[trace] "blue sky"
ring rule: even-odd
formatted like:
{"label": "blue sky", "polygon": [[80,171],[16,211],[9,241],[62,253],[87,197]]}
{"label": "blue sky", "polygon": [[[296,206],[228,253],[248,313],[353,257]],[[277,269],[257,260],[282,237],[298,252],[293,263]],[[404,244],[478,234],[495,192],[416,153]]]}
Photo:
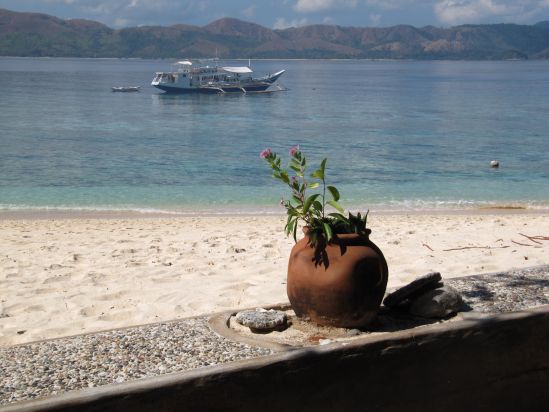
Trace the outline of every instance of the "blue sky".
{"label": "blue sky", "polygon": [[257,23],[270,28],[282,28],[316,24],[333,24],[345,26],[379,27],[403,24],[418,26],[432,25],[444,27],[467,23],[495,23],[506,22],[522,24],[532,24],[542,20],[549,20],[549,0],[344,0],[79,0],[0,0],[0,7],[18,11],[32,11],[45,13],[64,18],[84,18],[98,21],[115,28],[144,25],[170,25],[180,23],[203,25],[222,17],[233,17]]}

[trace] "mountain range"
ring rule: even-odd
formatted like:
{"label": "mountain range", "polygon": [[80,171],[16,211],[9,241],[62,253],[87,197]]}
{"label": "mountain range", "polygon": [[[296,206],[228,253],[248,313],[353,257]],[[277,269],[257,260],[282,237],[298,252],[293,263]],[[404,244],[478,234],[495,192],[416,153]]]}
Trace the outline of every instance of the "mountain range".
{"label": "mountain range", "polygon": [[161,26],[129,27],[117,30],[95,21],[76,19],[64,20],[47,14],[15,12],[0,8],[0,56],[11,56],[166,58],[193,57],[248,58],[364,58],[387,59],[465,59],[474,60],[523,59],[549,59],[549,20],[532,25],[502,24],[478,25],[463,25],[447,28],[429,26],[418,28],[407,25],[379,28],[355,27],[344,27],[333,25],[315,25],[277,30],[232,18],[222,18],[202,27],[182,24],[167,27]]}

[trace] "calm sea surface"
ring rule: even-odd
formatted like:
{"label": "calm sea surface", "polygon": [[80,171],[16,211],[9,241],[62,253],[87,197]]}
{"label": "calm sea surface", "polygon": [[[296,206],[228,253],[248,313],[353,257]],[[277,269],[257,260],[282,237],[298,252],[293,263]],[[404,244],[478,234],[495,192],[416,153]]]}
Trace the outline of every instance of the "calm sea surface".
{"label": "calm sea surface", "polygon": [[[253,69],[262,74],[287,69],[280,82],[290,90],[271,94],[226,96],[167,96],[149,85],[155,71],[169,70],[169,61],[136,60],[0,58],[0,209],[101,209],[182,211],[188,213],[281,211],[276,205],[286,189],[270,178],[270,172],[258,153],[267,146],[287,157],[289,147],[298,143],[312,164],[328,156],[328,180],[340,189],[344,206],[377,209],[428,209],[523,203],[537,207],[549,207],[549,61],[511,62],[278,61],[252,61]],[[142,85],[141,93],[111,93],[110,86]],[[491,159],[499,159],[501,166],[497,171],[488,167]],[[231,62],[241,66],[248,62]]]}

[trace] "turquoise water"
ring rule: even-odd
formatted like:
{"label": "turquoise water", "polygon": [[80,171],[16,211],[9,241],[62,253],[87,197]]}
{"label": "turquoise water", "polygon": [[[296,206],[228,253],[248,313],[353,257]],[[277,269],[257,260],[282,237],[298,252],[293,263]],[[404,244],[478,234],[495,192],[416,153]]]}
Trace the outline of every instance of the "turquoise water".
{"label": "turquoise water", "polygon": [[[253,69],[262,74],[287,69],[280,81],[290,90],[271,94],[222,96],[166,96],[149,85],[155,71],[169,70],[169,61],[136,60],[0,58],[0,209],[78,209],[155,210],[190,213],[217,212],[275,212],[284,188],[272,179],[258,152],[267,147],[286,155],[290,146],[298,143],[312,164],[328,156],[328,179],[340,189],[343,205],[370,209],[430,209],[518,203],[541,207],[549,206],[549,61],[511,62],[273,61],[252,61]],[[111,93],[110,86],[142,85],[141,93]],[[501,166],[497,171],[488,167],[491,159],[499,159]]]}

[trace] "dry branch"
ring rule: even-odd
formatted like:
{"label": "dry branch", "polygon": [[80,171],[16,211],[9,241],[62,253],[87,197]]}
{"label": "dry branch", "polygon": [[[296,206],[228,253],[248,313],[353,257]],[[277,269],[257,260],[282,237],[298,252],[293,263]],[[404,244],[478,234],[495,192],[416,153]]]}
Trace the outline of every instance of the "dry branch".
{"label": "dry branch", "polygon": [[428,244],[424,243],[422,243],[422,245],[432,251],[434,251]]}
{"label": "dry branch", "polygon": [[541,245],[543,243],[537,241],[540,240],[549,240],[549,236],[530,236],[520,233],[518,234],[526,238],[533,242]]}
{"label": "dry branch", "polygon": [[519,245],[523,246],[532,247],[532,245],[522,243],[514,241],[515,240],[511,240],[511,242],[516,244]]}
{"label": "dry branch", "polygon": [[462,247],[447,249],[442,250],[445,251],[454,251],[458,250],[475,249],[501,249],[510,247],[508,246],[499,246],[495,247],[485,246],[465,246],[467,247]]}

